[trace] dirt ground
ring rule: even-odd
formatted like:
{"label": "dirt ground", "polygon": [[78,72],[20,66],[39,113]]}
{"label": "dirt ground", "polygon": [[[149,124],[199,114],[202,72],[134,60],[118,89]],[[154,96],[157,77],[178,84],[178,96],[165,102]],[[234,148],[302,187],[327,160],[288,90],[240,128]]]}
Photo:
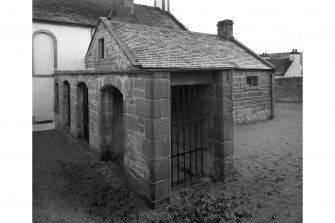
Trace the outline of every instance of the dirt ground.
{"label": "dirt ground", "polygon": [[212,182],[194,185],[173,190],[171,196],[171,203],[156,210],[151,210],[134,194],[126,189],[120,168],[113,163],[92,162],[89,156],[84,150],[67,140],[64,134],[57,130],[33,132],[33,222],[40,223],[50,222],[89,223],[112,222],[275,222],[302,222],[302,104],[276,104],[276,119],[253,124],[234,127],[235,158],[234,163],[236,170],[235,181],[228,183]]}

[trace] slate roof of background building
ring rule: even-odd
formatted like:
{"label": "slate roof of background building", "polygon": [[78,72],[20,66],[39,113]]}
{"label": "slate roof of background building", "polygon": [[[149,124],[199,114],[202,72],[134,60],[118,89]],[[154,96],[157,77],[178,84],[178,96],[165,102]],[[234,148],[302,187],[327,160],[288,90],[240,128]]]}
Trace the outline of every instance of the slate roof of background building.
{"label": "slate roof of background building", "polygon": [[286,58],[282,59],[269,59],[268,61],[274,65],[276,67],[275,76],[284,76],[284,75],[292,63],[289,58]]}
{"label": "slate roof of background building", "polygon": [[[50,22],[63,23],[88,26],[96,26],[99,17],[108,17],[111,11],[112,6],[111,4],[112,0],[33,0],[33,20],[46,21]],[[157,27],[180,29],[187,29],[178,21],[170,13],[161,11],[160,9],[144,5],[134,4],[135,17],[139,24]]]}
{"label": "slate roof of background building", "polygon": [[233,41],[217,36],[219,35],[199,33],[187,31],[168,29],[155,28],[141,25],[114,22],[102,17],[101,20],[106,25],[110,32],[117,36],[126,46],[136,59],[139,65],[144,68],[176,68],[197,69],[201,68],[205,69],[224,68],[255,69],[271,69],[273,68],[256,58],[256,57]]}

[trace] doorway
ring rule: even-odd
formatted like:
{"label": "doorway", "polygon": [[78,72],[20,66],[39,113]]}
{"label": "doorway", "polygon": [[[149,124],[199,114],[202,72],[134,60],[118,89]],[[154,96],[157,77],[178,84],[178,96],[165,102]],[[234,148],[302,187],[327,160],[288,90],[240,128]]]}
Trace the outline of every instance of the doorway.
{"label": "doorway", "polygon": [[78,86],[82,95],[80,103],[82,108],[81,114],[82,112],[82,116],[80,119],[82,123],[82,130],[81,135],[84,140],[88,142],[89,142],[89,107],[88,94],[88,90],[87,86],[83,83],[80,83]]}
{"label": "doorway", "polygon": [[71,127],[71,111],[70,90],[70,85],[66,80],[64,83],[64,101],[65,117],[65,126]]}
{"label": "doorway", "polygon": [[100,120],[101,136],[102,140],[105,144],[102,146],[103,150],[101,159],[106,160],[110,159],[114,159],[119,164],[123,166],[124,164],[124,138],[123,101],[123,96],[121,92],[116,88],[112,86],[105,87],[101,91],[101,109]]}

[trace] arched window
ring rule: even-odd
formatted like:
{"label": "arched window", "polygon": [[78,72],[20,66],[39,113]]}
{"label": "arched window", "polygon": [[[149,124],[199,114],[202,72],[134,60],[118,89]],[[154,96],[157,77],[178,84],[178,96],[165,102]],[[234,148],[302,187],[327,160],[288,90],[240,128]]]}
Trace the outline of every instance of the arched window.
{"label": "arched window", "polygon": [[33,75],[52,75],[57,67],[57,41],[55,35],[50,32],[46,30],[39,30],[33,33]]}

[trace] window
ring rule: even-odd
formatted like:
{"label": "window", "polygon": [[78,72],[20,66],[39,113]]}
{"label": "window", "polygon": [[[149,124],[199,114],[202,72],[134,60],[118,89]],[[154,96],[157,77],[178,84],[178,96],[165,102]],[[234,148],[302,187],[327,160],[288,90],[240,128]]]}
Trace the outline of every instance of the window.
{"label": "window", "polygon": [[54,89],[55,93],[55,98],[54,103],[55,101],[54,108],[54,112],[58,114],[59,114],[59,102],[58,87],[58,83],[55,83]]}
{"label": "window", "polygon": [[246,79],[245,88],[246,90],[259,89],[259,77],[257,76],[247,76]]}
{"label": "window", "polygon": [[105,58],[105,49],[104,38],[102,38],[98,40],[98,59],[102,59]]}
{"label": "window", "polygon": [[246,85],[251,87],[254,86],[258,86],[258,76],[249,76],[247,77],[246,78]]}

